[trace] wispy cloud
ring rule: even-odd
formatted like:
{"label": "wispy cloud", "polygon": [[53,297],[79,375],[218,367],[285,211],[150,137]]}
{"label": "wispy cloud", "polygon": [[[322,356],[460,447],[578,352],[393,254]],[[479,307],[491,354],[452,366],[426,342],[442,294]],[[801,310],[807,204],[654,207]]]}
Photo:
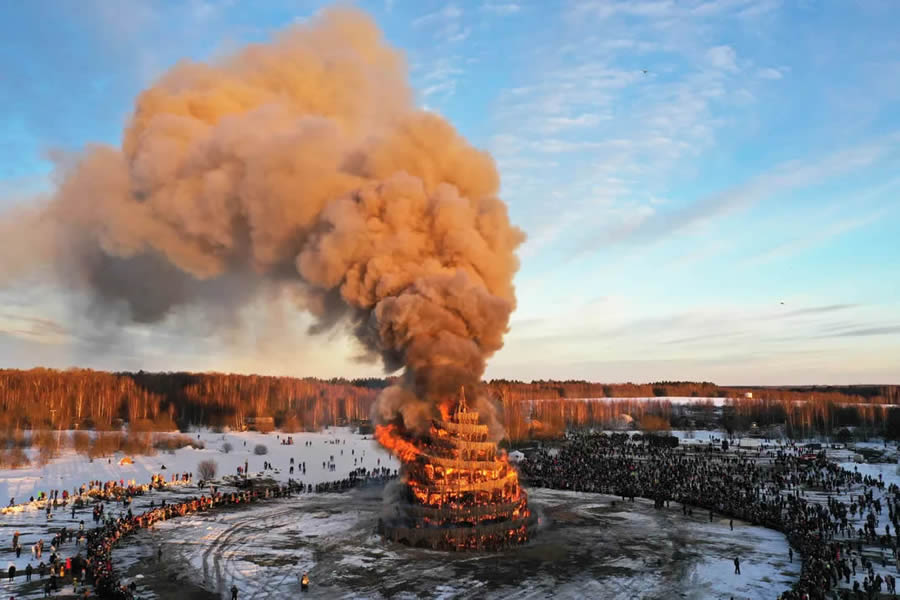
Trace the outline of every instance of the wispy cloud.
{"label": "wispy cloud", "polygon": [[[882,222],[884,218],[900,209],[897,194],[900,189],[900,178],[894,178],[878,185],[853,193],[826,207],[822,212],[822,216],[829,218],[828,222],[818,222],[812,217],[805,227],[792,227],[787,235],[792,238],[749,256],[741,261],[742,265],[753,266],[784,258],[825,244],[834,239],[858,229]],[[830,217],[838,212],[837,218]]]}
{"label": "wispy cloud", "polygon": [[858,146],[840,150],[827,156],[812,160],[786,162],[760,175],[741,185],[730,188],[670,211],[657,213],[633,227],[626,227],[611,231],[602,236],[593,235],[577,247],[579,253],[591,250],[599,245],[618,243],[628,240],[637,241],[656,240],[748,207],[771,196],[797,188],[819,183],[841,174],[867,167],[890,152],[896,151],[896,144],[900,136],[893,134]]}
{"label": "wispy cloud", "polygon": [[[503,361],[511,361],[537,348],[555,357],[554,369],[565,369],[587,354],[596,362],[644,361],[650,363],[673,361],[679,365],[676,370],[685,378],[690,369],[696,369],[695,378],[714,379],[719,373],[714,364],[729,368],[721,376],[733,382],[737,374],[744,373],[744,380],[758,382],[801,372],[819,382],[858,371],[863,367],[879,381],[890,371],[891,358],[885,356],[862,365],[847,365],[847,357],[855,355],[853,338],[880,337],[888,344],[900,331],[900,324],[882,322],[887,307],[859,305],[850,302],[802,306],[798,308],[730,305],[697,307],[690,310],[670,313],[641,313],[615,317],[616,306],[587,309],[587,305],[566,307],[567,320],[547,319],[513,331],[515,351],[504,352]],[[587,377],[597,380],[609,380],[597,373]],[[651,369],[652,377],[662,378],[659,370]],[[828,376],[822,373],[823,368],[833,369]]]}
{"label": "wispy cloud", "polygon": [[0,313],[0,335],[8,335],[46,344],[60,344],[70,340],[70,334],[67,329],[55,321],[49,319],[8,313]]}
{"label": "wispy cloud", "polygon": [[710,48],[707,52],[706,55],[711,65],[715,68],[727,71],[734,72],[738,71],[737,58],[735,50],[729,46],[725,45],[721,45]]}
{"label": "wispy cloud", "polygon": [[[717,133],[727,122],[717,114],[722,106],[730,108],[755,97],[752,85],[732,91],[727,85],[731,74],[740,67],[734,47],[704,40],[709,34],[703,28],[709,19],[728,16],[748,5],[744,2],[712,2],[700,8],[701,3],[651,2],[587,2],[576,2],[565,13],[570,26],[565,43],[546,48],[536,47],[531,61],[537,68],[501,96],[495,120],[509,142],[493,149],[503,165],[536,156],[565,156],[569,183],[590,189],[605,178],[616,177],[624,184],[606,187],[605,199],[621,203],[622,221],[605,209],[598,211],[594,200],[574,201],[582,217],[577,228],[637,230],[643,222],[660,217],[648,199],[665,191],[655,183],[663,181],[687,157],[698,156],[715,144]],[[539,189],[543,184],[534,171],[504,171],[504,177],[516,180],[522,189]],[[612,19],[604,25],[604,36],[597,35],[595,19]],[[653,51],[653,63],[636,62],[634,58]],[[594,199],[597,195],[592,191],[574,198]],[[672,70],[678,64],[689,65],[675,76]],[[684,8],[698,8],[697,15]]]}
{"label": "wispy cloud", "polygon": [[618,17],[641,17],[665,20],[697,18],[704,19],[729,14],[743,18],[756,18],[772,12],[778,8],[779,0],[708,0],[704,1],[690,0],[680,1],[666,0],[576,0],[571,5],[569,12],[571,18],[584,18],[607,19]]}
{"label": "wispy cloud", "polygon": [[885,326],[854,329],[833,334],[829,337],[865,337],[900,334],[900,325],[895,325],[891,326]]}
{"label": "wispy cloud", "polygon": [[764,264],[777,259],[782,259],[792,255],[821,245],[835,238],[878,221],[891,211],[892,207],[882,207],[870,213],[842,219],[822,229],[816,229],[807,235],[798,238],[775,246],[765,251],[750,257],[741,262],[744,266]]}
{"label": "wispy cloud", "polygon": [[452,44],[460,42],[468,38],[472,32],[471,26],[464,25],[463,21],[464,11],[456,5],[451,3],[440,10],[418,17],[412,21],[413,27],[421,29],[430,29],[434,38],[443,43]]}
{"label": "wispy cloud", "polygon": [[791,310],[784,313],[772,315],[778,318],[788,318],[800,316],[819,315],[840,311],[844,311],[859,307],[859,304],[845,303],[808,307]]}
{"label": "wispy cloud", "polygon": [[416,69],[419,74],[421,96],[427,100],[434,100],[434,97],[449,97],[455,93],[460,79],[466,71],[458,65],[461,59],[457,54],[441,57],[426,65],[419,65]]}
{"label": "wispy cloud", "polygon": [[676,9],[675,3],[670,0],[634,1],[582,0],[572,3],[571,14],[581,18],[590,17],[604,19],[620,15],[644,17],[664,17],[672,15]]}
{"label": "wispy cloud", "polygon": [[705,334],[679,338],[669,340],[661,342],[662,344],[671,345],[689,344],[699,342],[707,342],[711,340],[720,340],[738,337],[746,334],[746,332],[732,331],[734,332],[724,332]]}
{"label": "wispy cloud", "polygon": [[544,130],[550,133],[568,129],[576,129],[590,127],[598,124],[604,121],[612,119],[612,115],[601,115],[594,113],[584,113],[579,115],[571,117],[564,116],[548,117],[545,121],[543,125]]}
{"label": "wispy cloud", "polygon": [[758,76],[763,79],[774,80],[778,80],[783,78],[783,74],[780,70],[773,68],[763,68],[758,71]]}
{"label": "wispy cloud", "polygon": [[521,11],[522,7],[520,4],[513,2],[499,2],[487,1],[481,7],[481,11],[506,16],[515,14]]}
{"label": "wispy cloud", "polygon": [[423,27],[459,19],[463,14],[462,10],[454,4],[450,3],[440,10],[418,17],[412,21],[413,26],[418,27]]}

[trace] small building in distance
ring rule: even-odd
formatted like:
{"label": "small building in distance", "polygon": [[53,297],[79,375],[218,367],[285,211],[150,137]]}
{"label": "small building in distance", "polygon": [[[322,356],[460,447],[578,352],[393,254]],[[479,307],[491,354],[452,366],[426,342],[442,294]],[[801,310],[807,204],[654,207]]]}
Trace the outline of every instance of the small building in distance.
{"label": "small building in distance", "polygon": [[349,423],[356,431],[356,433],[363,435],[372,435],[374,432],[374,426],[370,419],[356,419]]}
{"label": "small building in distance", "polygon": [[266,433],[274,430],[275,425],[274,422],[274,418],[269,416],[258,416],[256,417],[246,417],[244,420],[243,430],[259,431]]}

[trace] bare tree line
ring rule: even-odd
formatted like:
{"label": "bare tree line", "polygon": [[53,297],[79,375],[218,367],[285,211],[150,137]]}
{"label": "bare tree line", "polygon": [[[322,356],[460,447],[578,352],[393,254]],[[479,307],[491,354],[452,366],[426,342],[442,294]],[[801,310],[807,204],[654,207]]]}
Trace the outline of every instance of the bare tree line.
{"label": "bare tree line", "polygon": [[[281,430],[295,432],[368,419],[377,394],[395,379],[375,378],[353,380],[280,377],[210,373],[112,373],[82,369],[56,370],[39,368],[28,370],[0,370],[0,431],[45,430],[51,433],[74,429],[117,430],[126,422],[133,433],[147,434],[195,425],[240,428],[248,417],[271,416]],[[866,427],[873,433],[900,434],[900,386],[798,387],[721,387],[709,382],[601,383],[582,381],[534,381],[492,380],[484,383],[484,392],[501,407],[508,437],[513,440],[558,435],[568,427],[605,426],[625,416],[636,422],[652,423],[646,416],[658,417],[676,426],[679,414],[665,397],[695,397],[700,408],[714,409],[704,398],[726,398],[727,416],[736,423],[785,424],[791,434],[827,433],[846,426]],[[6,435],[8,449],[16,446],[10,435]]]}

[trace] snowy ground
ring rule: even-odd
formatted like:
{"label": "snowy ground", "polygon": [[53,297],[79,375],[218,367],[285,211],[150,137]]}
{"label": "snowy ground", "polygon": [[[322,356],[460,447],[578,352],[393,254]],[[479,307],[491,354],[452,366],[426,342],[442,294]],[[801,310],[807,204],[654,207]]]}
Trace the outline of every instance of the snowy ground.
{"label": "snowy ground", "polygon": [[[588,403],[612,403],[626,401],[663,402],[667,402],[674,405],[691,405],[710,404],[717,407],[721,407],[734,400],[733,398],[712,397],[701,397],[655,396],[650,397],[634,397],[630,398],[620,397],[578,398],[567,398],[568,401],[574,402],[578,401]],[[541,402],[541,400],[536,400],[535,402]]]}
{"label": "snowy ground", "polygon": [[[360,436],[352,433],[346,428],[329,428],[322,432],[289,434],[245,432],[218,434],[210,432],[188,434],[206,445],[204,450],[185,447],[172,453],[162,452],[152,456],[132,455],[133,465],[120,465],[118,461],[126,455],[122,453],[93,461],[70,450],[41,468],[35,465],[25,469],[0,471],[0,502],[15,498],[18,504],[41,491],[48,492],[52,489],[72,489],[90,480],[134,480],[139,484],[149,483],[152,474],[194,472],[196,476],[198,462],[211,458],[219,464],[219,476],[236,473],[236,469],[248,460],[250,473],[262,471],[264,461],[270,462],[276,468],[267,474],[284,483],[290,478],[312,484],[344,478],[350,471],[361,466],[371,469],[383,466],[398,469],[400,463],[369,436]],[[306,474],[296,471],[292,477],[289,472],[291,457],[295,458],[295,468],[306,461]],[[267,446],[268,454],[260,456],[254,454],[254,448],[258,443]],[[282,446],[280,440],[292,435],[296,443]],[[227,442],[234,449],[226,455],[222,450]],[[334,471],[328,466],[333,457]],[[313,444],[308,447],[304,445],[307,440]]]}
{"label": "snowy ground", "polygon": [[[345,428],[331,428],[320,433],[291,434],[296,442],[292,445],[281,445],[278,433],[262,434],[251,432],[220,434],[205,432],[191,434],[205,443],[205,449],[197,450],[187,447],[171,453],[162,452],[154,456],[133,456],[134,464],[120,466],[121,453],[107,459],[89,460],[72,452],[62,455],[43,467],[0,471],[0,498],[15,498],[18,503],[41,491],[72,489],[91,480],[134,480],[139,484],[148,483],[152,474],[196,473],[199,461],[213,459],[219,464],[219,476],[232,474],[248,460],[251,473],[263,473],[263,461],[271,462],[274,468],[264,472],[267,477],[286,482],[289,478],[309,484],[343,479],[353,470],[361,466],[370,469],[381,467],[399,468],[399,461],[388,454],[369,436],[356,435]],[[41,538],[45,543],[44,562],[48,561],[50,540],[63,526],[76,530],[83,519],[87,528],[93,525],[90,506],[77,511],[73,519],[70,506],[54,510],[50,521],[36,505],[19,506],[0,514],[0,565],[5,573],[10,564],[15,565],[19,574],[12,585],[4,579],[0,587],[0,596],[16,594],[17,599],[43,596],[36,572],[31,586],[25,584],[24,573],[27,563],[36,568],[39,562],[31,553],[31,547]],[[144,511],[151,500],[157,503],[164,499],[168,502],[201,493],[194,484],[153,492],[135,499],[132,510],[136,513]],[[17,530],[20,534],[21,556],[17,558],[12,550],[12,536]],[[73,556],[77,551],[73,541],[62,548],[62,556]],[[266,444],[269,453],[260,457],[253,453],[255,444]],[[107,504],[108,514],[119,514],[122,505]],[[226,441],[235,448],[226,455],[220,450]],[[291,477],[289,470],[292,456],[295,461],[295,473]],[[305,461],[306,475],[296,469]]]}
{"label": "snowy ground", "polygon": [[[679,504],[658,512],[648,502],[622,503],[608,496],[547,490],[531,490],[531,505],[540,517],[540,526],[529,544],[501,554],[446,554],[386,543],[373,531],[382,507],[380,487],[343,494],[315,494],[169,521],[127,540],[112,556],[126,582],[136,581],[142,598],[212,600],[235,584],[242,590],[240,598],[292,597],[298,589],[298,577],[306,570],[313,583],[308,596],[323,598],[562,598],[657,599],[759,599],[775,597],[799,576],[799,561],[788,563],[785,537],[776,532],[736,522],[732,533],[725,518],[710,523],[702,510],[690,519],[682,516]],[[92,462],[70,452],[44,467],[0,472],[0,492],[23,501],[36,492],[75,487],[90,479],[148,481],[152,473],[196,472],[198,462],[211,457],[219,463],[219,475],[232,474],[248,460],[251,473],[262,471],[263,460],[274,464],[266,475],[287,482],[291,457],[296,468],[306,461],[307,474],[295,471],[293,478],[308,484],[341,479],[355,468],[400,467],[374,440],[334,427],[323,432],[293,434],[295,445],[281,446],[278,434],[200,432],[205,450],[184,449],[148,457],[134,456],[134,465],[118,466],[121,455]],[[43,597],[39,582],[25,583],[22,574],[31,557],[30,546],[39,539],[49,540],[62,525],[75,529],[82,518],[91,526],[89,507],[72,517],[69,510],[59,509],[48,523],[42,511],[33,507],[0,515],[0,568],[15,564],[20,574],[12,584],[2,581],[0,593],[20,599]],[[829,458],[848,468],[900,484],[897,464],[854,464],[854,450],[828,450]],[[142,511],[151,499],[172,501],[199,492],[190,485],[137,498],[134,511]],[[894,565],[883,566],[874,546],[863,553],[875,562],[877,572],[899,575]],[[721,432],[694,431],[696,443],[720,442]],[[12,533],[19,530],[23,553],[19,559],[10,551]],[[826,502],[826,494],[807,490],[807,499]],[[268,454],[259,457],[252,452],[258,442],[267,446]],[[740,555],[742,575],[734,576],[732,559]],[[161,566],[154,558],[158,547],[165,549]],[[74,543],[62,548],[63,556],[75,554]],[[234,447],[227,455],[220,450],[226,442]],[[852,490],[837,496],[848,502]]]}
{"label": "snowy ground", "polygon": [[[839,462],[845,451],[834,452],[835,456],[829,450],[829,458],[836,461],[843,468],[876,478],[882,477],[886,488],[892,483],[900,486],[900,475],[897,464],[882,463],[878,464],[857,464],[853,462]],[[859,558],[867,558],[872,562],[874,573],[882,576],[891,575],[900,580],[900,561],[895,561],[889,551],[883,551],[880,546],[863,542],[862,553],[855,550],[851,553]],[[862,491],[862,487],[857,487],[839,494],[826,494],[820,491],[805,491],[804,496],[810,502],[827,503],[829,496],[848,504],[851,502],[851,496],[859,495]],[[841,580],[839,587],[850,591],[855,580],[861,585],[868,573],[858,566],[856,576],[851,576],[849,583]],[[884,525],[889,522],[886,508],[878,518],[877,532],[884,533]],[[855,519],[849,519],[856,530],[864,525],[866,513],[858,513]],[[877,489],[872,492],[875,498],[884,496]],[[836,539],[840,541],[846,541],[842,535],[838,535]],[[860,540],[855,534],[853,538],[855,544]],[[897,535],[892,526],[892,536]]]}
{"label": "snowy ground", "polygon": [[[788,563],[786,539],[776,532],[736,522],[731,532],[727,518],[709,522],[707,516],[683,517],[679,504],[658,512],[646,501],[622,503],[603,495],[545,490],[531,491],[531,506],[540,513],[540,526],[529,544],[498,554],[444,553],[385,543],[374,531],[382,506],[380,490],[372,489],[341,495],[317,495],[278,501],[246,512],[204,514],[159,524],[149,543],[136,539],[115,552],[116,565],[127,578],[152,571],[154,548],[163,546],[165,577],[137,579],[143,597],[164,597],[171,578],[221,594],[235,584],[241,591],[238,598],[294,597],[302,572],[310,573],[310,598],[561,598],[654,599],[658,598],[711,599],[771,599],[786,588],[799,574],[799,562]],[[734,575],[732,559],[740,555],[743,575]]]}

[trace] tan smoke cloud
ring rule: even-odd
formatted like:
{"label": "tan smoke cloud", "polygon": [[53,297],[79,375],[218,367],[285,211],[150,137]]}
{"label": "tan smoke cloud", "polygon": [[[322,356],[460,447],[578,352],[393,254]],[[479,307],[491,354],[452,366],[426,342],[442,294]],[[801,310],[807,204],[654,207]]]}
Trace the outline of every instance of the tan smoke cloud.
{"label": "tan smoke cloud", "polygon": [[52,262],[66,285],[89,291],[100,305],[124,307],[130,320],[153,323],[184,306],[200,306],[227,316],[272,285],[289,287],[300,307],[319,317],[318,331],[348,321],[366,348],[382,356],[388,370],[406,367],[407,389],[388,392],[378,410],[383,421],[406,417],[411,427],[439,396],[481,379],[487,358],[500,348],[515,301],[512,279],[519,265],[514,252],[525,236],[510,224],[505,204],[498,198],[499,177],[491,156],[470,146],[443,118],[414,108],[404,56],[386,44],[374,23],[362,13],[343,9],[324,12],[308,24],[294,26],[267,44],[253,44],[217,64],[181,62],[137,98],[134,115],[124,133],[122,147],[93,146],[59,164],[57,191],[47,207],[25,218],[7,218],[0,230],[16,231],[22,256],[2,259],[0,276],[17,277],[30,272],[25,256],[37,249],[38,264]]}

